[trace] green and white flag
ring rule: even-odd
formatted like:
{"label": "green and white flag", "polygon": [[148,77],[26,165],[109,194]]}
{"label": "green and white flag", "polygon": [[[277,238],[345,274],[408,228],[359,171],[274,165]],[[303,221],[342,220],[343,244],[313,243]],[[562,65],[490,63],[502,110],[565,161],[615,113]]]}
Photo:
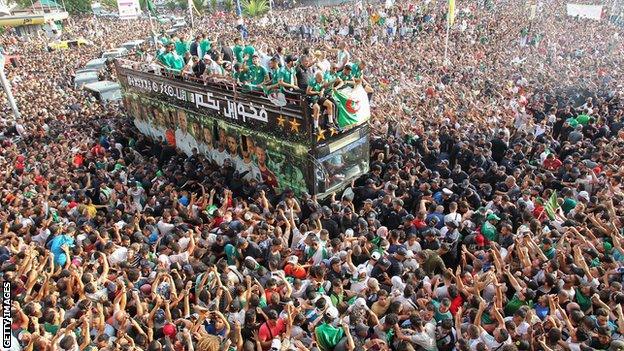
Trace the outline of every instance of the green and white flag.
{"label": "green and white flag", "polygon": [[544,204],[544,208],[550,219],[553,220],[555,217],[556,211],[559,207],[559,205],[557,199],[557,193],[558,192],[554,191],[546,203]]}
{"label": "green and white flag", "polygon": [[370,117],[370,106],[367,93],[361,85],[357,85],[355,88],[347,87],[336,91],[332,93],[337,109],[337,117],[338,125],[342,128],[353,125],[357,125],[366,122]]}
{"label": "green and white flag", "polygon": [[147,0],[146,3],[146,7],[150,14],[155,17],[158,18],[158,15],[157,10],[155,5],[151,0]]}

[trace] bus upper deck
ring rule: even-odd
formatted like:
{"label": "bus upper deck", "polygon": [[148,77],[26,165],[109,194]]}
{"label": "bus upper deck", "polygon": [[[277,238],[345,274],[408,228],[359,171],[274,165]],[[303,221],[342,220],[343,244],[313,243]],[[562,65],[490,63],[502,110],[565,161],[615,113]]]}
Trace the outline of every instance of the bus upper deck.
{"label": "bus upper deck", "polygon": [[[206,81],[173,73],[164,68],[117,58],[115,64],[118,78],[123,91],[125,106],[135,118],[135,125],[144,133],[156,138],[166,139],[188,154],[193,147],[220,163],[223,157],[229,158],[246,177],[256,175],[259,181],[281,188],[287,187],[299,192],[306,191],[311,194],[322,194],[338,190],[368,170],[369,130],[367,120],[363,119],[344,128],[322,128],[314,133],[310,105],[304,94],[266,94],[261,91],[251,91],[231,80]],[[368,97],[364,95],[365,101],[344,101],[350,110],[354,110],[361,106],[368,108]]]}

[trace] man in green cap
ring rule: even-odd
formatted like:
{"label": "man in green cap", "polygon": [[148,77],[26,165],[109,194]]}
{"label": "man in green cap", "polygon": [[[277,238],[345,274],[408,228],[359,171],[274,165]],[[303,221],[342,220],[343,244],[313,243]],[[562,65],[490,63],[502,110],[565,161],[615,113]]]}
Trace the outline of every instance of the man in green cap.
{"label": "man in green cap", "polygon": [[496,225],[500,219],[495,213],[491,213],[487,215],[486,220],[483,224],[481,228],[481,234],[489,241],[498,242],[498,235]]}

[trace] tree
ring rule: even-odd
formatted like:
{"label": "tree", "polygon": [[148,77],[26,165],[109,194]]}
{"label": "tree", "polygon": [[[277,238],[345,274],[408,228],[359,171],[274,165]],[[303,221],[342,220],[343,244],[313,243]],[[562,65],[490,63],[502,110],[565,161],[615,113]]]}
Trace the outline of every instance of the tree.
{"label": "tree", "polygon": [[226,12],[230,12],[232,11],[234,6],[233,1],[234,0],[224,0],[223,4]]}
{"label": "tree", "polygon": [[193,0],[193,4],[196,10],[201,14],[203,14],[205,9],[204,0]]}
{"label": "tree", "polygon": [[175,1],[171,0],[166,2],[166,7],[170,10],[174,10],[176,7],[177,6]]}
{"label": "tree", "polygon": [[257,17],[261,16],[269,11],[269,5],[267,0],[245,0],[242,4],[243,10],[245,14],[251,17]]}
{"label": "tree", "polygon": [[218,8],[217,10],[218,3],[217,5],[217,0],[210,0],[210,7],[212,12],[217,12]]}

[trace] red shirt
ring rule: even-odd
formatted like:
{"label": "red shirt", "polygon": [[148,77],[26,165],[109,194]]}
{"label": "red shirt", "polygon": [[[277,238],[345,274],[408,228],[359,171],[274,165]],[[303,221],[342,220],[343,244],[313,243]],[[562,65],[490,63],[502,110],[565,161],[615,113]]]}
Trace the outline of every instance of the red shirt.
{"label": "red shirt", "polygon": [[[274,325],[270,327],[267,322],[264,323],[260,326],[258,334],[260,341],[265,342],[271,340],[285,331],[285,324],[284,319],[278,318]],[[266,348],[267,351],[270,348]]]}
{"label": "red shirt", "polygon": [[558,159],[557,158],[549,159],[548,158],[544,160],[543,164],[545,168],[552,171],[556,170],[560,167],[562,166],[562,162]]}

